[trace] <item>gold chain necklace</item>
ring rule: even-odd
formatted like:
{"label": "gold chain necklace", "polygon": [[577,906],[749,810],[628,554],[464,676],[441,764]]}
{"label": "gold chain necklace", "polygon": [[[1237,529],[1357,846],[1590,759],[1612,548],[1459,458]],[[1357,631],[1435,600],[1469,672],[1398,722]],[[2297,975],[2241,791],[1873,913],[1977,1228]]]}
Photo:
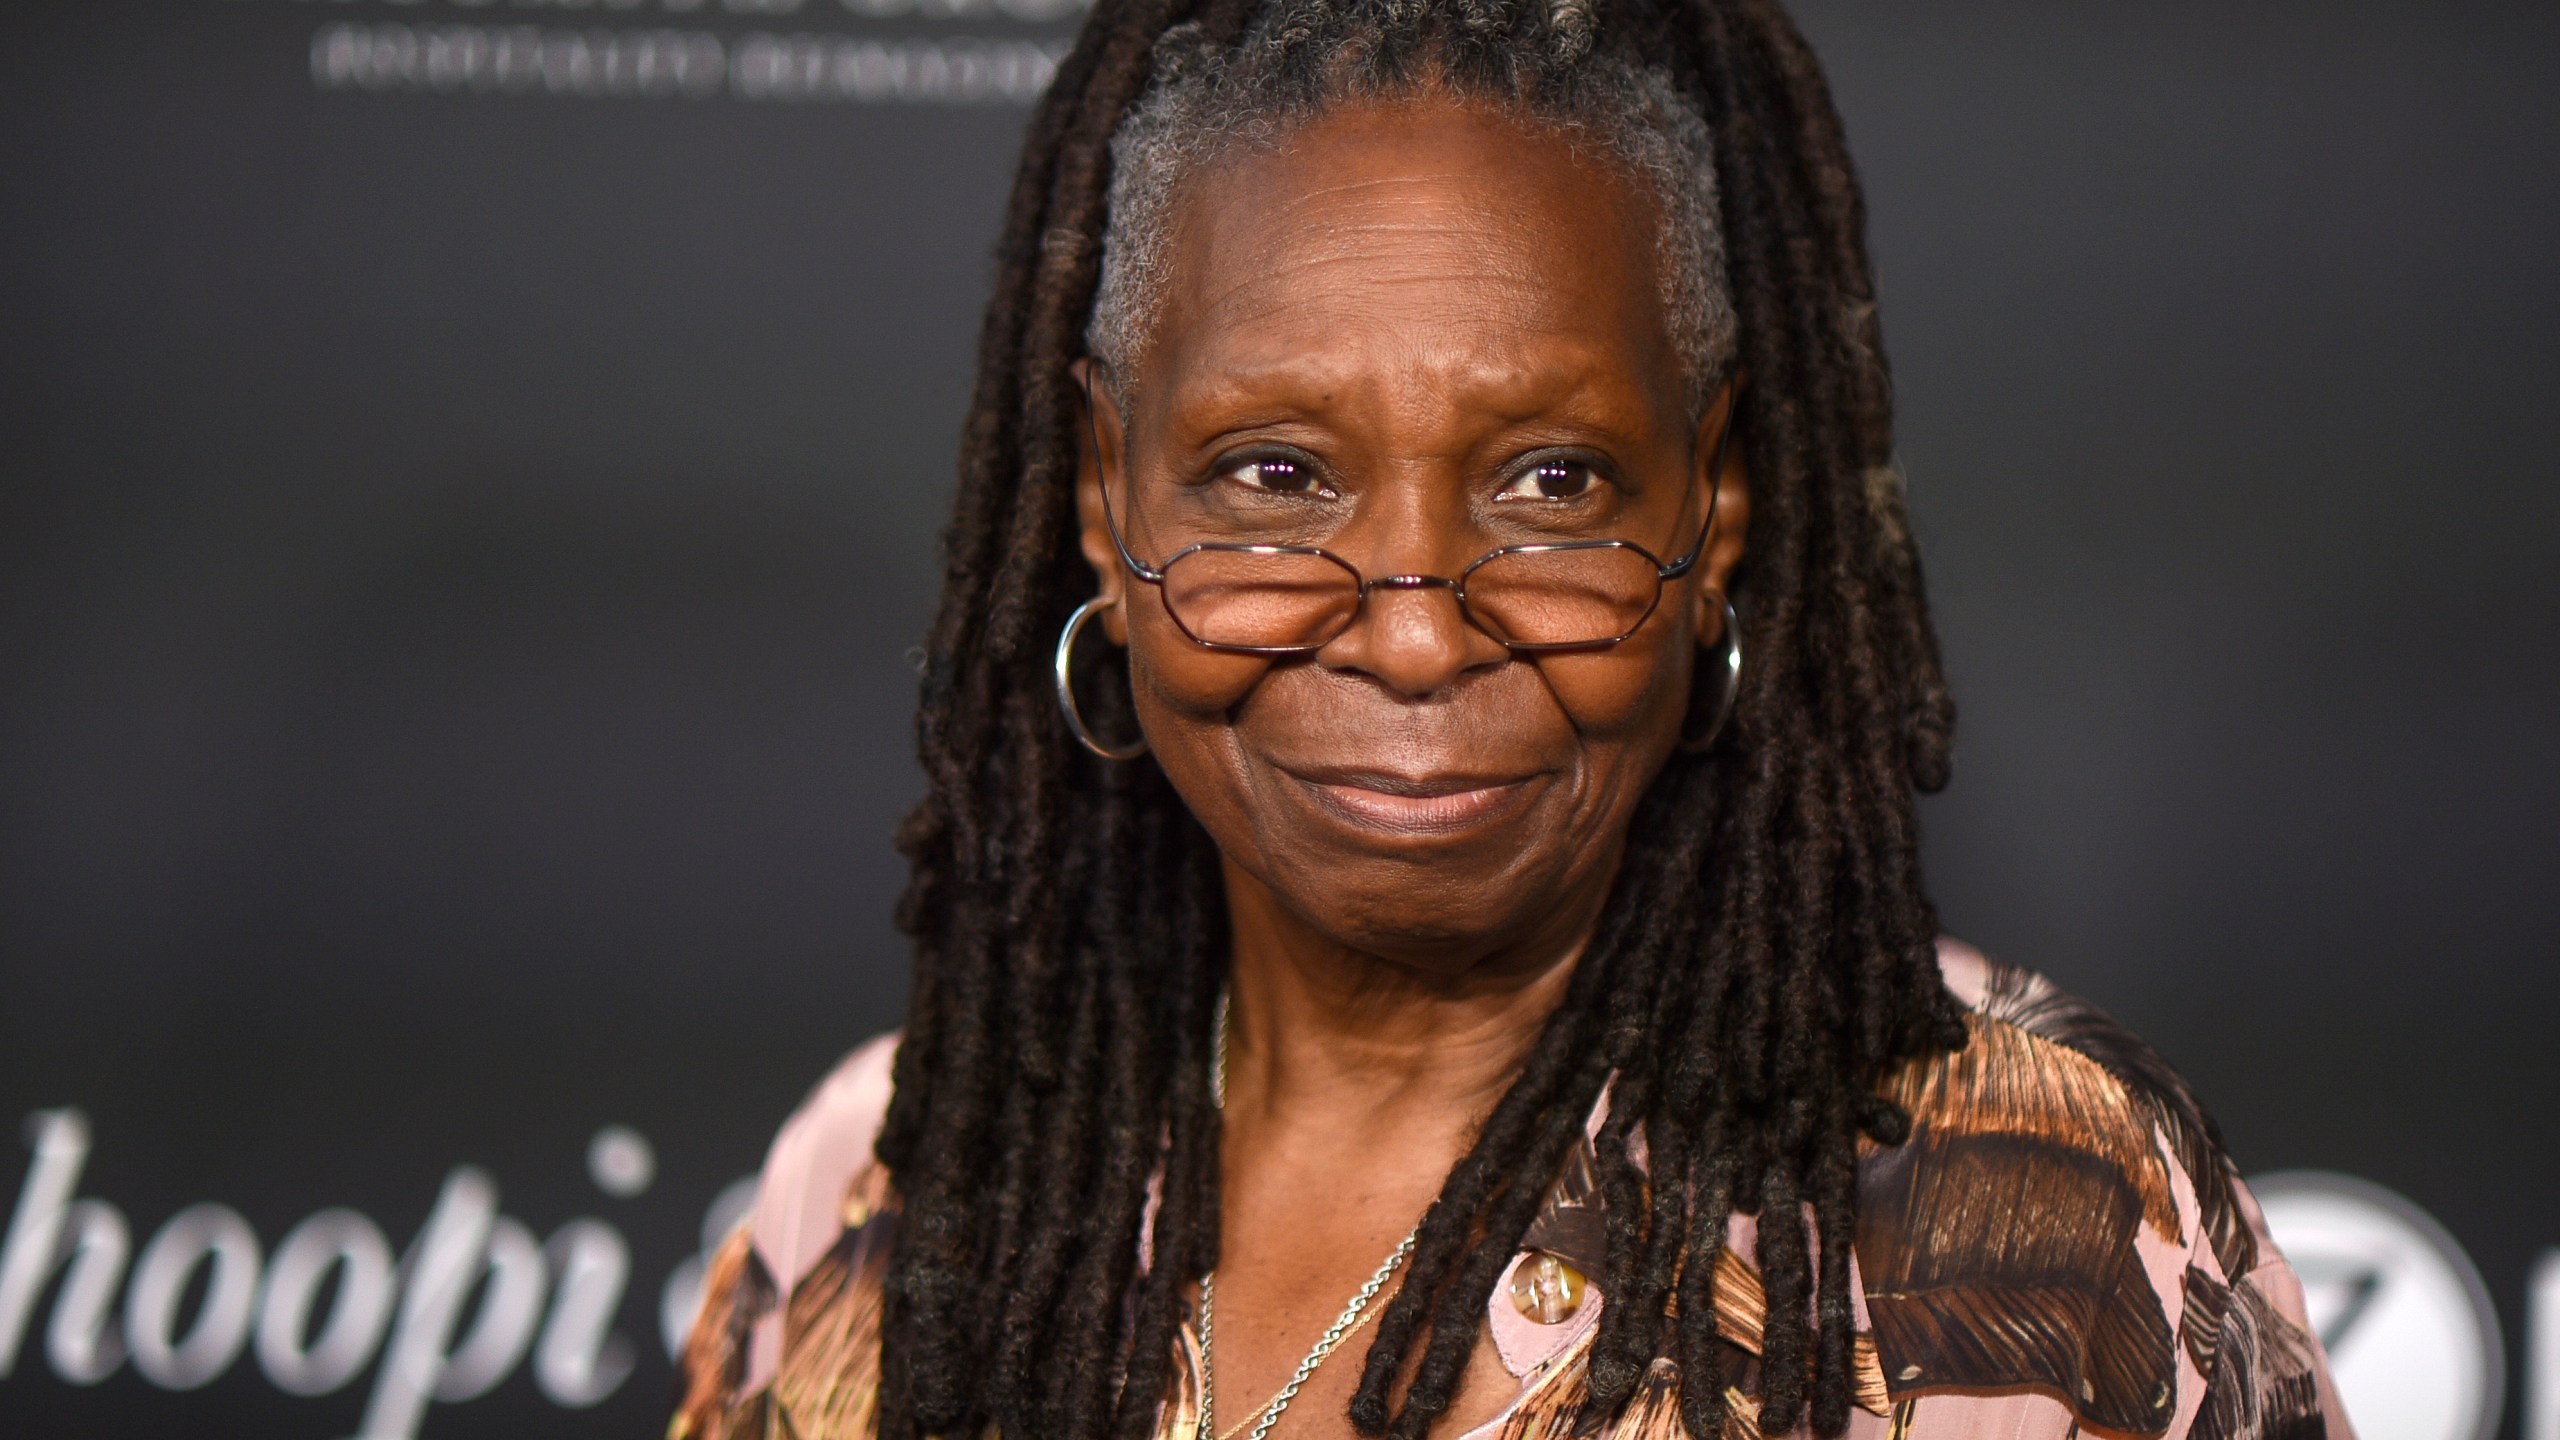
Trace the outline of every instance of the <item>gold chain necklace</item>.
{"label": "gold chain necklace", "polygon": [[[1201,1404],[1196,1440],[1228,1440],[1251,1423],[1248,1440],[1264,1440],[1313,1373],[1347,1337],[1363,1326],[1372,1314],[1371,1303],[1408,1258],[1417,1243],[1418,1221],[1316,1342],[1281,1389],[1249,1418],[1221,1436],[1214,1424],[1214,1269],[1202,1277],[1200,1306]],[[1225,1097],[1228,1019],[1228,996],[1220,993],[1213,1034],[1213,1062],[1211,1080],[1213,1106],[1222,1111]]]}

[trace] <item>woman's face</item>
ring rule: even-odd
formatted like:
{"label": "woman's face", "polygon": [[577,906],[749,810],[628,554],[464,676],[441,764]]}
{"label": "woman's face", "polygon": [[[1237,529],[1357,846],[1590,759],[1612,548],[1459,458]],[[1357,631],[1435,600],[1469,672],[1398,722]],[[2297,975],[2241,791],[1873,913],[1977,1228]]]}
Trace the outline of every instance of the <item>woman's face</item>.
{"label": "woman's face", "polygon": [[1741,549],[1747,505],[1737,461],[1728,459],[1704,556],[1630,639],[1602,649],[1518,654],[1468,622],[1448,587],[1374,589],[1355,623],[1311,655],[1279,660],[1207,650],[1174,623],[1161,589],[1128,575],[1105,527],[1103,480],[1131,552],[1151,564],[1200,539],[1284,540],[1325,546],[1367,576],[1455,576],[1496,545],[1595,536],[1633,541],[1667,562],[1689,552],[1706,522],[1729,393],[1696,417],[1659,311],[1653,206],[1616,168],[1482,106],[1433,100],[1345,105],[1295,134],[1284,148],[1203,167],[1177,204],[1157,316],[1122,414],[1095,382],[1095,448],[1081,487],[1082,550],[1099,575],[1111,638],[1128,646],[1134,698],[1155,758],[1224,851],[1231,878],[1333,942],[1438,976],[1489,965],[1549,963],[1590,924],[1614,875],[1633,807],[1678,739],[1699,645],[1721,643],[1721,593]]}

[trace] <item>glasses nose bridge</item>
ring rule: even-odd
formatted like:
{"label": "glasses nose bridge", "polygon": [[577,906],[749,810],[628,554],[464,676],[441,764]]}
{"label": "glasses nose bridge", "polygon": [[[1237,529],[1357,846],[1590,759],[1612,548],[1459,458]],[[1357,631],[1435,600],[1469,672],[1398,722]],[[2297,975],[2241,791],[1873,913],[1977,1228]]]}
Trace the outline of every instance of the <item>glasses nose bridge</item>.
{"label": "glasses nose bridge", "polygon": [[1415,573],[1399,573],[1372,577],[1364,577],[1361,582],[1362,598],[1377,590],[1417,590],[1433,588],[1443,588],[1456,592],[1460,590],[1460,582],[1457,578]]}
{"label": "glasses nose bridge", "polygon": [[1346,627],[1374,624],[1379,616],[1370,601],[1380,592],[1447,592],[1451,601],[1451,610],[1460,633],[1469,628],[1491,632],[1474,613],[1467,601],[1463,576],[1446,576],[1409,572],[1401,572],[1375,576],[1362,576],[1359,582],[1358,601]]}
{"label": "glasses nose bridge", "polygon": [[[1479,661],[1477,633],[1490,634],[1467,605],[1461,578],[1403,571],[1359,578],[1356,600],[1335,637],[1355,643],[1362,659],[1351,663],[1402,687],[1410,687],[1419,675],[1437,675],[1426,689]],[[1414,600],[1383,606],[1371,602],[1388,594],[1410,594]],[[1447,594],[1446,608],[1422,598],[1436,592]]]}

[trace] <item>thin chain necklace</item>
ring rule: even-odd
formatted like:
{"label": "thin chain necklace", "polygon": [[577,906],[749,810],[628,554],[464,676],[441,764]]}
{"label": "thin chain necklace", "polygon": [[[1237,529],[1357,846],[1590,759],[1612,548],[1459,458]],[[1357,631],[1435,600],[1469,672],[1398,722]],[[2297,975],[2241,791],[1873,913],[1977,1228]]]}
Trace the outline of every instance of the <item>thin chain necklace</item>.
{"label": "thin chain necklace", "polygon": [[[1318,1339],[1286,1383],[1256,1414],[1247,1440],[1264,1440],[1308,1379],[1345,1338],[1365,1324],[1371,1303],[1410,1255],[1415,1246],[1419,1228],[1418,1222],[1347,1304],[1332,1325]],[[1200,1304],[1201,1403],[1196,1440],[1229,1440],[1234,1430],[1222,1437],[1214,1425],[1214,1295],[1215,1269],[1202,1276]],[[1225,1099],[1228,1019],[1228,996],[1221,992],[1215,1019],[1211,1081],[1213,1105],[1222,1111]]]}

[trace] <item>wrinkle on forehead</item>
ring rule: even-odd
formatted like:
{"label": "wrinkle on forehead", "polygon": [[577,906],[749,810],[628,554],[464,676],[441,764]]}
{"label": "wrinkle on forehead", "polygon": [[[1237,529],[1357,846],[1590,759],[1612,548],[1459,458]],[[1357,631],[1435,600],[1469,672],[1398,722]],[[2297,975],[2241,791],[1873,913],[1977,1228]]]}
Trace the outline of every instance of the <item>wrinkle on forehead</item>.
{"label": "wrinkle on forehead", "polygon": [[1400,374],[1425,390],[1463,381],[1487,403],[1524,413],[1612,372],[1675,392],[1683,379],[1656,293],[1652,202],[1606,163],[1594,165],[1561,138],[1469,105],[1445,102],[1336,111],[1279,145],[1194,178],[1176,213],[1159,335],[1141,365],[1153,373],[1147,384],[1198,397],[1252,378],[1294,378],[1294,389]]}
{"label": "wrinkle on forehead", "polygon": [[[1430,68],[1409,76],[1370,68],[1358,56],[1375,54],[1348,33],[1320,50],[1341,60],[1310,92],[1307,79],[1279,59],[1301,51],[1249,38],[1231,52],[1209,45],[1173,64],[1116,131],[1099,285],[1085,331],[1090,353],[1107,365],[1117,400],[1131,404],[1179,267],[1168,253],[1180,213],[1212,181],[1304,146],[1309,132],[1348,120],[1371,129],[1412,130],[1426,117],[1468,110],[1505,134],[1505,152],[1484,168],[1498,183],[1510,175],[1509,159],[1524,143],[1561,148],[1571,171],[1606,173],[1651,221],[1644,256],[1694,421],[1728,369],[1735,321],[1725,281],[1712,141],[1694,96],[1632,52],[1522,53],[1530,67],[1504,85],[1481,90]],[[1327,184],[1302,181],[1301,200],[1324,193]]]}

